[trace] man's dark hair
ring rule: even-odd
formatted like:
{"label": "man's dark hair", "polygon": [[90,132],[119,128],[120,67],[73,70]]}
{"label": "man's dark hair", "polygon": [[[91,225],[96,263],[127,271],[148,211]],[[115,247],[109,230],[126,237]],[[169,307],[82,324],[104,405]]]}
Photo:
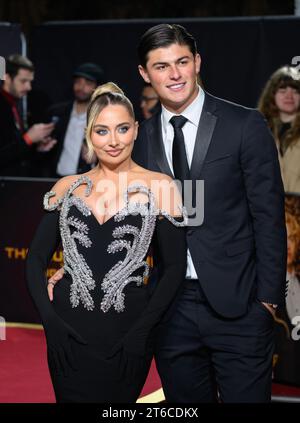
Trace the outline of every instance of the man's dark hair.
{"label": "man's dark hair", "polygon": [[160,48],[167,47],[175,43],[180,45],[184,45],[188,46],[192,54],[195,56],[197,52],[197,47],[196,42],[193,36],[187,32],[187,31],[183,26],[175,24],[160,24],[150,28],[150,29],[145,32],[140,41],[138,48],[139,63],[145,68],[148,60],[148,53],[153,50]]}
{"label": "man's dark hair", "polygon": [[25,69],[34,72],[34,68],[33,64],[27,57],[19,55],[20,54],[14,54],[9,56],[6,60],[6,73],[13,79],[18,73],[20,69]]}

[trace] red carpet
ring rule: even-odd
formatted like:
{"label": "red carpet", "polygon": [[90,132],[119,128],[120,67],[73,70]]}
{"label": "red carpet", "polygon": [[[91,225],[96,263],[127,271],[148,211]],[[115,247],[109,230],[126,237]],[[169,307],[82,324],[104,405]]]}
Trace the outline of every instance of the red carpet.
{"label": "red carpet", "polygon": [[[6,341],[0,341],[0,403],[53,403],[55,400],[46,361],[46,346],[44,332],[36,325],[24,325],[8,324],[6,331]],[[154,361],[141,395],[139,402],[147,401],[155,402],[163,399],[161,390],[155,394],[153,398],[145,396],[159,390],[161,386]],[[17,325],[17,327],[12,326]]]}
{"label": "red carpet", "polygon": [[298,397],[300,400],[300,387],[284,385],[283,384],[273,383],[272,390],[272,395],[286,397],[284,396],[293,397]]}
{"label": "red carpet", "polygon": [[[0,403],[51,403],[55,402],[53,391],[46,361],[46,344],[43,330],[37,325],[8,324],[6,331],[6,341],[0,341]],[[153,360],[150,372],[138,402],[159,402],[164,399],[159,377]],[[300,397],[300,388],[285,385],[273,384],[272,394],[281,396]]]}

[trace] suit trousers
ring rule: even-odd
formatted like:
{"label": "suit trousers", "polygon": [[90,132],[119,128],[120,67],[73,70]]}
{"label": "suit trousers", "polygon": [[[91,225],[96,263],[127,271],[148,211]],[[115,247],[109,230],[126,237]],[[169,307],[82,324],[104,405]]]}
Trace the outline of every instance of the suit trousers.
{"label": "suit trousers", "polygon": [[185,286],[170,319],[159,327],[155,355],[156,362],[167,402],[189,403],[210,402],[239,403],[270,402],[271,396],[272,360],[274,345],[274,319],[270,311],[258,300],[254,298],[249,305],[247,313],[241,317],[232,319],[225,318],[217,314],[209,304],[198,280],[185,280]]}

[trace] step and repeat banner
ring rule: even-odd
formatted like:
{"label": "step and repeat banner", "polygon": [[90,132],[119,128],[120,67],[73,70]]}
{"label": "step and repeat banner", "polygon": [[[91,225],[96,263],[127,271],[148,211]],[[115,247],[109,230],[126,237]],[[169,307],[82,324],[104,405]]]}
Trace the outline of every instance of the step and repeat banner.
{"label": "step and repeat banner", "polygon": [[[0,314],[7,321],[12,322],[39,323],[40,319],[28,293],[25,281],[25,262],[27,251],[36,228],[43,215],[43,196],[54,184],[54,180],[36,180],[12,178],[8,179],[0,179],[0,232],[1,236],[0,241]],[[48,275],[52,275],[62,264],[62,253],[59,249],[54,255],[48,270]]]}

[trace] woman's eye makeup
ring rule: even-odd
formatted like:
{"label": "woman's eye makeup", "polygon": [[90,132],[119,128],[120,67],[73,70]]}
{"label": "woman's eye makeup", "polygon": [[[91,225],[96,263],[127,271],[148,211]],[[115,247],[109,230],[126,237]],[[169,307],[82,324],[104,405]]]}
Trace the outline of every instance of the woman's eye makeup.
{"label": "woman's eye makeup", "polygon": [[108,133],[107,129],[96,129],[95,132],[99,135],[106,135]]}
{"label": "woman's eye makeup", "polygon": [[119,128],[118,127],[118,132],[124,134],[122,133],[126,133],[128,131],[129,127],[130,126],[123,126]]}
{"label": "woman's eye makeup", "polygon": [[[107,135],[109,132],[109,130],[104,128],[97,128],[94,130],[98,135],[103,136]],[[125,125],[117,128],[117,132],[121,134],[123,134],[127,133],[130,127],[129,125]]]}

